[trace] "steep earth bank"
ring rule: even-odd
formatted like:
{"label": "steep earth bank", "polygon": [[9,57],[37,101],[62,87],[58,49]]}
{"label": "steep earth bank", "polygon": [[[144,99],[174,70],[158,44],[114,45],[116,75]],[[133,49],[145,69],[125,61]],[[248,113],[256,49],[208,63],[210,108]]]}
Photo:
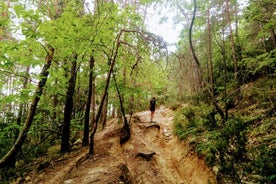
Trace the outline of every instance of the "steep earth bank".
{"label": "steep earth bank", "polygon": [[173,135],[172,130],[174,112],[164,107],[160,107],[155,114],[154,122],[149,122],[150,113],[148,111],[136,113],[132,118],[131,125],[131,138],[127,143],[120,145],[119,137],[114,132],[122,126],[117,124],[116,120],[109,121],[106,128],[96,134],[95,141],[95,154],[91,156],[87,156],[88,148],[81,148],[80,150],[52,162],[44,169],[32,173],[23,179],[21,177],[21,183],[51,183],[55,184],[59,183],[70,184],[86,184],[90,183],[101,184],[110,183],[161,184],[203,184],[216,183],[215,178],[210,169],[206,167],[204,161],[198,158],[195,154],[191,153],[187,146],[179,141],[176,136]]}

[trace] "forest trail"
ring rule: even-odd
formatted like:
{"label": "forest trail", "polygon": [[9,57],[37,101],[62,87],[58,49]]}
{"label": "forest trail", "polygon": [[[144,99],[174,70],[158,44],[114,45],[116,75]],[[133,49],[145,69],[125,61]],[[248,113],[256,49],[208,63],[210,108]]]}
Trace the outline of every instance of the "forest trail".
{"label": "forest trail", "polygon": [[40,171],[37,171],[31,174],[26,178],[24,183],[48,183],[56,184],[60,183],[67,184],[84,184],[93,183],[97,184],[116,183],[121,184],[125,183],[144,184],[202,184],[216,183],[215,178],[211,171],[205,165],[203,160],[199,159],[196,155],[191,153],[187,146],[180,142],[172,132],[172,128],[174,112],[167,108],[161,107],[155,111],[154,123],[149,122],[150,116],[150,111],[139,112],[133,115],[131,123],[131,137],[129,141],[120,146],[119,137],[114,134],[119,127],[115,120],[109,121],[105,129],[98,132],[95,137],[95,153],[91,156],[87,156],[88,148],[82,148],[78,151],[67,155]]}

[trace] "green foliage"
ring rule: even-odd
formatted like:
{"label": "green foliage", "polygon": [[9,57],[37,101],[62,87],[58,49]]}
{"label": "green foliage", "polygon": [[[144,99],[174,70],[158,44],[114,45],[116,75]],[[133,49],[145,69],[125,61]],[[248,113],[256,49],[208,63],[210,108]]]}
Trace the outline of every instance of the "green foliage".
{"label": "green foliage", "polygon": [[241,167],[246,160],[246,144],[247,140],[246,135],[247,126],[244,121],[239,118],[232,118],[227,121],[223,127],[219,126],[214,114],[213,110],[209,108],[205,104],[200,104],[200,106],[189,106],[179,110],[174,119],[175,131],[176,134],[180,139],[188,141],[192,147],[197,153],[200,157],[204,157],[207,165],[212,166],[217,166],[221,169],[218,171],[225,175],[228,175],[235,178],[239,178],[238,174],[236,173]]}
{"label": "green foliage", "polygon": [[243,59],[243,63],[245,68],[246,68],[246,71],[242,72],[247,76],[244,77],[244,81],[249,81],[253,79],[255,79],[266,76],[269,77],[273,77],[275,74],[276,61],[275,59],[276,53],[276,49],[273,50],[259,55],[258,55],[254,57],[250,57]]}
{"label": "green foliage", "polygon": [[[167,86],[166,73],[164,69],[166,63],[160,62],[154,62],[150,54],[154,49],[156,59],[157,55],[158,48],[144,37],[136,32],[144,28],[143,17],[137,10],[137,6],[131,3],[127,6],[107,2],[99,3],[93,12],[87,12],[82,1],[69,0],[57,4],[53,0],[46,3],[38,3],[34,1],[21,2],[17,1],[13,2],[9,8],[13,16],[0,17],[0,29],[5,26],[12,36],[17,32],[15,39],[11,37],[0,42],[0,90],[0,107],[3,112],[0,121],[1,130],[0,134],[1,156],[7,152],[9,148],[7,145],[12,145],[17,131],[14,123],[18,119],[20,128],[25,120],[28,109],[28,105],[37,85],[38,74],[45,62],[49,45],[55,49],[54,56],[48,79],[36,111],[34,121],[28,133],[28,140],[24,145],[19,158],[27,162],[35,158],[46,154],[48,148],[60,139],[59,133],[62,126],[65,94],[68,83],[68,76],[72,54],[77,54],[77,60],[78,74],[76,90],[74,98],[74,107],[71,122],[71,138],[83,129],[83,113],[87,96],[89,64],[89,59],[93,55],[95,59],[94,74],[96,86],[96,101],[99,102],[106,80],[106,74],[109,69],[110,59],[114,57],[117,38],[119,32],[124,29],[132,32],[125,31],[121,36],[117,55],[115,68],[120,90],[124,96],[124,105],[128,107],[135,103],[135,110],[144,109],[150,95],[161,95]],[[118,108],[118,101],[112,81],[109,90],[109,102],[113,108]],[[1,1],[0,14],[7,9],[6,4]],[[18,110],[22,106],[22,115],[18,116]],[[154,1],[142,1],[146,5]],[[15,20],[14,25],[10,26],[10,22]],[[153,38],[153,33],[147,35]],[[121,75],[125,69],[126,75]],[[133,98],[134,102],[128,100]]]}
{"label": "green foliage", "polygon": [[[0,27],[4,27],[7,28],[10,22],[9,18],[7,17],[9,16],[1,16],[0,19]],[[6,3],[2,1],[1,3],[0,1],[0,13],[1,15],[5,15],[5,13],[3,13],[7,11],[7,7]],[[4,34],[1,29],[0,34],[0,35],[4,35]]]}
{"label": "green foliage", "polygon": [[[257,82],[254,88],[246,88],[242,89],[243,102],[240,102],[239,109],[234,109],[228,120],[224,123],[214,109],[207,105],[210,101],[210,94],[204,90],[195,95],[188,96],[194,92],[195,74],[187,36],[190,23],[189,14],[193,9],[193,2],[180,2],[168,1],[162,6],[181,6],[188,16],[177,16],[174,21],[184,25],[181,35],[178,52],[172,54],[168,64],[165,60],[166,55],[158,53],[163,46],[161,38],[149,33],[142,36],[136,33],[124,32],[121,38],[116,60],[115,72],[120,91],[124,97],[124,105],[130,110],[144,110],[147,106],[149,97],[156,96],[159,104],[168,101],[175,110],[183,101],[194,100],[190,105],[178,111],[175,118],[175,133],[183,140],[187,140],[199,156],[204,158],[209,166],[217,166],[220,173],[234,178],[238,178],[249,173],[257,174],[262,176],[262,182],[275,183],[275,135],[275,119],[263,119],[255,124],[250,125],[246,123],[253,119],[260,119],[263,112],[270,112],[265,116],[273,116],[276,103],[275,90],[275,84],[276,52],[272,32],[275,28],[275,0],[249,1],[245,13],[235,11],[240,7],[231,3],[230,11],[231,21],[236,21],[236,31],[234,38],[238,63],[240,82],[245,83],[251,81]],[[4,155],[12,144],[25,119],[28,105],[37,84],[38,72],[44,64],[47,53],[46,46],[51,45],[55,50],[52,68],[35,116],[34,123],[29,132],[28,141],[24,146],[20,158],[29,161],[36,157],[45,155],[51,146],[59,141],[59,132],[63,118],[64,99],[68,81],[68,75],[72,54],[77,53],[78,76],[71,125],[72,137],[82,129],[83,111],[87,95],[88,73],[88,62],[92,54],[95,58],[94,76],[96,80],[96,96],[98,102],[105,85],[110,60],[114,55],[114,50],[118,34],[122,29],[135,31],[144,28],[144,18],[137,9],[145,5],[151,5],[162,1],[144,0],[140,1],[140,5],[127,3],[126,7],[116,3],[103,2],[92,12],[86,12],[80,0],[68,0],[58,4],[54,1],[41,2],[31,1],[11,1],[10,7],[6,6],[6,1],[0,1],[0,15],[8,10],[11,16],[0,16],[0,37],[4,36],[0,43],[0,108],[1,112],[0,127],[0,156]],[[225,1],[216,1],[209,3],[203,2],[198,2],[197,15],[193,31],[193,42],[202,67],[201,72],[205,81],[210,82],[210,64],[212,58],[215,96],[220,105],[237,103],[233,97],[234,73],[234,64],[232,60],[231,41],[229,34],[229,26],[235,22],[227,22]],[[119,108],[114,82],[109,89],[109,103],[112,108]],[[207,37],[208,30],[206,13],[210,7],[211,13],[211,38]],[[23,116],[18,117],[18,110],[22,104],[23,108]],[[13,38],[13,33],[23,33],[20,37]],[[208,46],[209,38],[212,49],[209,54]],[[21,118],[21,125],[16,124],[17,118]],[[28,7],[24,2],[33,3]],[[169,19],[166,14],[162,21]],[[267,79],[259,80],[260,76]],[[224,91],[227,96],[222,98]],[[23,89],[26,80],[28,84]],[[168,83],[168,76],[172,80]],[[151,43],[154,39],[157,44]],[[30,72],[26,71],[29,66]]]}
{"label": "green foliage", "polygon": [[5,124],[1,122],[0,123],[0,157],[2,158],[4,155],[8,150],[13,143],[15,139],[15,133],[19,131],[20,131],[21,127],[15,123],[9,123]]}
{"label": "green foliage", "polygon": [[[190,98],[193,102],[188,106],[178,111],[175,118],[175,132],[179,138],[188,142],[200,157],[205,158],[207,165],[218,168],[218,176],[223,175],[227,180],[222,179],[220,183],[245,183],[250,180],[254,183],[275,183],[275,174],[272,174],[271,170],[275,171],[275,165],[267,162],[273,162],[270,157],[275,160],[274,150],[270,148],[275,147],[275,107],[276,103],[275,94],[275,73],[276,69],[275,56],[275,1],[271,0],[263,1],[249,1],[243,12],[239,10],[241,1],[231,1],[229,8],[224,1],[213,1],[209,4],[205,2],[205,4],[198,3],[197,16],[193,32],[193,43],[201,65],[201,74],[203,78],[205,87],[214,87],[214,97],[210,98],[210,93],[202,89]],[[172,57],[172,70],[171,74],[173,90],[171,94],[179,98],[180,102],[187,103],[187,99],[182,98],[187,91],[195,92],[193,84],[197,81],[194,77],[195,71],[192,66],[193,60],[188,48],[187,35],[187,26],[182,31],[181,40],[178,46],[177,58]],[[215,99],[227,119],[224,123],[214,108],[202,113],[201,101],[211,105]],[[235,81],[232,45],[236,47],[235,51],[238,68],[238,81]],[[182,25],[189,25],[191,21],[185,21],[186,15],[178,16],[181,21]],[[192,8],[188,5],[180,4],[185,11],[192,12]],[[233,41],[229,32],[229,24],[233,30]],[[215,85],[211,86],[211,77],[213,77]],[[205,15],[210,9],[210,17]],[[179,88],[182,93],[177,95]],[[268,149],[262,149],[265,144]],[[270,173],[263,173],[266,169]],[[238,91],[236,84],[240,85]],[[230,15],[229,21],[226,14]],[[212,63],[212,72],[210,67]],[[189,74],[188,78],[185,74]],[[240,94],[236,93],[240,90]]]}
{"label": "green foliage", "polygon": [[276,181],[276,165],[275,161],[276,157],[276,148],[274,147],[267,147],[267,146],[263,144],[253,149],[257,149],[255,151],[256,155],[254,155],[253,166],[254,170],[255,170],[263,177],[261,182],[268,183],[275,183]]}
{"label": "green foliage", "polygon": [[174,121],[175,131],[176,135],[178,135],[180,139],[185,140],[189,138],[190,136],[195,135],[201,135],[201,133],[205,131],[205,127],[208,126],[209,123],[212,124],[209,120],[207,116],[203,118],[201,117],[205,115],[205,114],[209,114],[212,110],[207,106],[203,104],[201,105],[203,106],[190,106],[180,109],[176,114]]}
{"label": "green foliage", "polygon": [[275,117],[273,113],[275,113],[275,96],[273,92],[275,88],[275,79],[264,78],[257,80],[254,84],[252,83],[242,86],[241,93],[243,100],[238,106],[234,108],[234,112],[229,113],[231,114],[226,122],[222,122],[216,112],[209,108],[206,108],[196,100],[188,106],[178,111],[175,118],[175,132],[179,138],[188,142],[198,155],[200,157],[204,158],[207,165],[218,169],[218,177],[224,182],[232,182],[249,181],[265,183],[275,183],[275,163],[271,160],[275,160]]}

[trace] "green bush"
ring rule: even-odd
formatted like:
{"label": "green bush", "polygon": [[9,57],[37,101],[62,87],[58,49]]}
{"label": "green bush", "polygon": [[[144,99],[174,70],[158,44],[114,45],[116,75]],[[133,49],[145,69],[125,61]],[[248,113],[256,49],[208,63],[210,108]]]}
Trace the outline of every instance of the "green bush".
{"label": "green bush", "polygon": [[186,140],[199,156],[205,158],[206,164],[211,167],[216,166],[221,169],[219,171],[222,175],[226,175],[229,178],[233,178],[233,182],[238,181],[241,176],[239,176],[238,171],[243,165],[242,163],[246,162],[247,155],[246,148],[246,141],[247,143],[246,134],[247,126],[245,122],[240,118],[234,117],[229,118],[224,124],[224,126],[218,126],[219,122],[216,118],[216,114],[213,109],[203,104],[199,106],[190,106],[179,110],[176,115],[174,124],[175,126],[175,132],[178,137],[182,140]]}
{"label": "green bush", "polygon": [[276,157],[276,148],[267,147],[266,145],[262,145],[258,147],[257,147],[256,151],[257,155],[256,155],[254,160],[253,161],[254,170],[256,170],[262,177],[261,182],[272,183],[276,183],[276,161],[275,163]]}
{"label": "green bush", "polygon": [[191,106],[180,109],[178,112],[177,111],[174,121],[175,132],[179,137],[179,138],[183,140],[187,139],[190,135],[194,135],[203,131],[202,129],[203,129],[201,117],[196,113],[200,112],[200,110],[196,107]]}

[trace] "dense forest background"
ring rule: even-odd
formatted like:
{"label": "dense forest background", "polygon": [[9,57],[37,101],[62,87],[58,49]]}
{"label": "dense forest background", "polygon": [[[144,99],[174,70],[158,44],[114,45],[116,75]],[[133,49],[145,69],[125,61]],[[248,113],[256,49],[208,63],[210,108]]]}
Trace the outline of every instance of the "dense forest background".
{"label": "dense forest background", "polygon": [[[124,123],[125,130],[122,134],[122,142],[127,140],[130,134],[126,115],[147,109],[149,99],[154,95],[158,100],[158,104],[163,104],[177,111],[175,118],[175,132],[181,140],[188,142],[192,150],[205,160],[208,166],[213,167],[219,182],[245,183],[247,181],[258,183],[276,183],[275,113],[276,97],[276,81],[275,77],[276,65],[276,0],[250,0],[246,1],[236,0],[215,1],[155,0],[98,0],[94,1],[82,0],[38,0],[34,1],[2,0],[0,4],[0,130],[0,156],[1,180],[6,181],[15,173],[23,172],[22,168],[36,158],[46,154],[49,148],[54,145],[60,145],[59,153],[70,152],[73,143],[81,136],[83,146],[90,146],[90,154],[93,154],[93,137],[97,130],[104,127],[107,120],[116,117],[123,117],[118,119],[119,123]],[[146,24],[151,8],[162,11],[175,12],[174,23],[183,27],[174,51],[169,51],[163,38],[148,31]],[[161,21],[165,21],[169,18],[164,16]]]}

